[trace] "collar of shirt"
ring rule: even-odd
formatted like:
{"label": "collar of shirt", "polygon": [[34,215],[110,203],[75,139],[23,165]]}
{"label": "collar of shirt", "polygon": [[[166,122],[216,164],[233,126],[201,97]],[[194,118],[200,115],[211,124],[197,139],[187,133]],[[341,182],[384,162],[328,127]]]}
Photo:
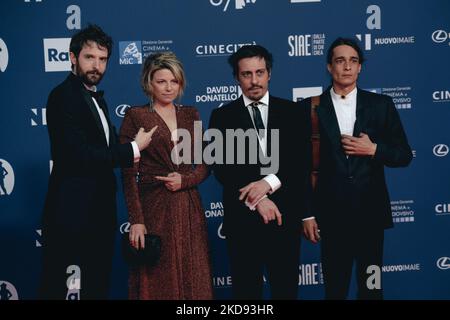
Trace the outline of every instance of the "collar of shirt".
{"label": "collar of shirt", "polygon": [[340,95],[335,92],[333,86],[330,91],[330,92],[333,102],[337,102],[337,103],[345,105],[356,104],[357,87],[356,87],[349,93],[344,97],[346,98],[342,98],[342,95]]}
{"label": "collar of shirt", "polygon": [[[268,90],[265,94],[259,101],[262,105],[269,106],[269,92]],[[252,103],[256,101],[250,99],[246,96],[243,94],[242,94],[244,102],[244,104],[247,108]]]}

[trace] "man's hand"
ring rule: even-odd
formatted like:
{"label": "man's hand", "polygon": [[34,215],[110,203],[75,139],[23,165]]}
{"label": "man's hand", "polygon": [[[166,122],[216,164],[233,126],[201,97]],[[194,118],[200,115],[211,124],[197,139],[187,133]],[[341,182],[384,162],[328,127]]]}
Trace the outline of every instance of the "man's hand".
{"label": "man's hand", "polygon": [[245,198],[246,205],[250,206],[248,207],[253,207],[257,202],[259,200],[271,190],[271,187],[268,182],[263,179],[262,179],[255,182],[252,182],[239,190],[240,191],[240,195],[239,200],[244,200]]}
{"label": "man's hand", "polygon": [[146,228],[144,224],[132,224],[130,228],[129,235],[129,239],[132,246],[137,249],[141,248],[144,249],[145,247],[145,234],[147,234],[147,232]]}
{"label": "man's hand", "polygon": [[342,135],[341,138],[342,145],[346,154],[346,155],[359,156],[374,156],[375,154],[377,145],[372,142],[367,134],[361,133],[359,137],[355,137],[347,135]]}
{"label": "man's hand", "polygon": [[283,225],[282,224],[282,216],[274,202],[267,198],[265,198],[260,201],[256,207],[257,210],[263,219],[265,224],[268,224],[270,220],[271,221],[276,219],[279,226]]}
{"label": "man's hand", "polygon": [[320,236],[318,226],[315,219],[310,219],[308,220],[304,220],[303,223],[303,233],[305,237],[305,238],[309,240],[315,244],[317,244],[320,239]]}
{"label": "man's hand", "polygon": [[159,176],[154,177],[158,180],[163,181],[164,181],[167,189],[174,192],[180,190],[181,188],[181,175],[177,172],[171,172],[173,173],[169,173],[167,177]]}
{"label": "man's hand", "polygon": [[152,139],[151,139],[153,134],[156,130],[158,126],[154,126],[149,132],[145,132],[144,128],[141,127],[135,137],[135,141],[140,151],[144,150],[150,143]]}

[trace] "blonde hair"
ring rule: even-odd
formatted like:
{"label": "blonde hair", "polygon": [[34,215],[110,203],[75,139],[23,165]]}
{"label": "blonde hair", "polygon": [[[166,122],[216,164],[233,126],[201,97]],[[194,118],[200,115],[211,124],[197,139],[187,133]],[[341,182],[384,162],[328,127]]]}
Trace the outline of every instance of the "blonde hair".
{"label": "blonde hair", "polygon": [[184,71],[182,63],[181,63],[173,52],[163,52],[150,55],[146,58],[143,67],[141,77],[141,85],[144,92],[151,100],[153,89],[151,83],[151,81],[155,72],[162,69],[166,69],[170,70],[179,84],[179,92],[177,98],[180,98],[183,94],[186,84]]}

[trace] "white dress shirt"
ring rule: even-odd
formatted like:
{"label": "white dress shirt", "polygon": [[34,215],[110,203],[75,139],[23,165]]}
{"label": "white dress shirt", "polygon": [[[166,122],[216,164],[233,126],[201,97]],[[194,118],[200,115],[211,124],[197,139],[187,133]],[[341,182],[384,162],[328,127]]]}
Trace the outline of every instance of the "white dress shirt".
{"label": "white dress shirt", "polygon": [[[261,116],[264,126],[264,133],[262,137],[257,135],[259,143],[264,155],[266,155],[267,149],[267,136],[268,132],[267,127],[268,122],[269,98],[269,92],[267,91],[265,95],[259,100],[259,104],[257,108],[261,111]],[[263,178],[270,186],[271,188],[270,195],[281,187],[281,182],[278,177],[274,174],[269,174]],[[256,129],[254,122],[253,115],[252,107],[251,103],[256,102],[250,99],[243,94],[242,93],[243,100],[252,120],[254,128]]]}
{"label": "white dress shirt", "polygon": [[[98,103],[94,97],[91,97],[95,105],[101,121],[105,136],[107,143],[108,147],[109,145],[109,128],[106,116],[103,111],[98,104]],[[131,145],[133,150],[134,162],[139,162],[140,158],[140,152],[136,142],[132,140]],[[91,89],[87,88],[88,90],[96,92],[97,90],[96,86],[93,86]]]}

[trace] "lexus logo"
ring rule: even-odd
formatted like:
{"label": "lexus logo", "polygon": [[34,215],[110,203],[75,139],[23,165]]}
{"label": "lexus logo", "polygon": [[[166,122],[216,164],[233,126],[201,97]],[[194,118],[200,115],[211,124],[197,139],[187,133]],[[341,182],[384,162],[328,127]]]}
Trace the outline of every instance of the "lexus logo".
{"label": "lexus logo", "polygon": [[450,269],[450,258],[448,257],[442,257],[438,259],[436,265],[437,263],[437,267],[442,270]]}
{"label": "lexus logo", "polygon": [[120,117],[124,117],[126,112],[130,107],[130,105],[126,104],[120,104],[122,105],[118,105],[115,110],[117,116]]}
{"label": "lexus logo", "polygon": [[433,151],[434,155],[438,157],[443,157],[447,155],[449,151],[449,147],[447,145],[443,144],[438,144],[434,146]]}
{"label": "lexus logo", "polygon": [[120,227],[120,232],[121,234],[128,233],[130,228],[130,223],[128,222],[123,223]]}
{"label": "lexus logo", "polygon": [[217,234],[220,239],[224,239],[226,238],[222,233],[222,226],[223,224],[221,223],[218,229]]}
{"label": "lexus logo", "polygon": [[445,42],[448,38],[448,34],[446,31],[442,30],[437,30],[432,33],[431,37],[434,42],[439,43]]}

